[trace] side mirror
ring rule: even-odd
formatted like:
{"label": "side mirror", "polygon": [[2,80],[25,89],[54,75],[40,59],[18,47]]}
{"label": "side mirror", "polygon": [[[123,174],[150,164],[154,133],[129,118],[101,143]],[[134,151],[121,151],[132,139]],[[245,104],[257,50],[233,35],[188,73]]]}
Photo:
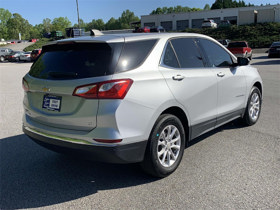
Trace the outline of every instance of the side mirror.
{"label": "side mirror", "polygon": [[243,66],[248,65],[250,61],[249,60],[248,58],[241,57],[237,57],[237,62],[238,66]]}

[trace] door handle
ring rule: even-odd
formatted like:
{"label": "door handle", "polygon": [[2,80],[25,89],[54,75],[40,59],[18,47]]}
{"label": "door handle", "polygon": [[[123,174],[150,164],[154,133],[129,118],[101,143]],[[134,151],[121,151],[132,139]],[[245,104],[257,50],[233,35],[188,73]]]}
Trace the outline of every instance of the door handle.
{"label": "door handle", "polygon": [[220,72],[216,75],[219,77],[224,77],[226,75],[224,73]]}
{"label": "door handle", "polygon": [[185,77],[181,75],[175,75],[177,76],[173,76],[172,79],[178,81],[180,81],[184,79]]}

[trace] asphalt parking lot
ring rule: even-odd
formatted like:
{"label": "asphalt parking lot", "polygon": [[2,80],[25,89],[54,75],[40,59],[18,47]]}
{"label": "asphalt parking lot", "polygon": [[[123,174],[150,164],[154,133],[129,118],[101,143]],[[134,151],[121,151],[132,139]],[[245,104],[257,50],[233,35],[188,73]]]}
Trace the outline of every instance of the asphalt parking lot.
{"label": "asphalt parking lot", "polygon": [[140,170],[137,164],[121,165],[105,164],[73,159],[55,153],[40,147],[24,136],[21,130],[22,106],[23,91],[21,87],[21,79],[30,67],[31,63],[0,63],[0,124],[1,128],[0,139],[0,209],[22,209],[33,208],[56,209],[210,209],[280,209],[280,90],[280,58],[267,59],[266,54],[255,54],[251,64],[258,68],[264,83],[264,98],[261,116],[258,123],[251,127],[241,127],[237,122],[231,123],[198,138],[194,144],[186,149],[181,164],[175,173],[164,179],[151,178]]}

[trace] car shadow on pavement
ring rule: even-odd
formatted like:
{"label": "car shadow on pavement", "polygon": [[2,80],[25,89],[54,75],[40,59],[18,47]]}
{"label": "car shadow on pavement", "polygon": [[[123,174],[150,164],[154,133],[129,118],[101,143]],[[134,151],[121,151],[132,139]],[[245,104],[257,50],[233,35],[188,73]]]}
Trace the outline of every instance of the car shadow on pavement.
{"label": "car shadow on pavement", "polygon": [[45,149],[36,144],[24,135],[20,135],[7,138],[0,139],[0,209],[13,209],[34,208],[47,206],[61,203],[84,197],[96,193],[101,190],[116,189],[140,185],[158,180],[158,179],[149,176],[142,172],[138,164],[124,164],[126,165],[100,163],[77,159],[62,155],[56,153]]}
{"label": "car shadow on pavement", "polygon": [[215,135],[215,134],[223,131],[224,130],[230,130],[242,128],[246,127],[239,122],[239,119],[238,119],[236,120],[235,120],[219,127],[204,134],[192,140],[187,146],[188,147],[192,146],[198,143],[211,136]]}
{"label": "car shadow on pavement", "polygon": [[253,59],[255,60],[262,59],[267,59],[269,57],[267,56],[262,56],[264,55],[258,56],[254,55]]}
{"label": "car shadow on pavement", "polygon": [[[269,58],[266,56],[258,56],[253,58],[255,61],[255,62],[250,65],[279,65],[280,63],[280,59],[278,58]],[[258,60],[264,60],[262,59],[267,59],[264,61],[257,61]]]}

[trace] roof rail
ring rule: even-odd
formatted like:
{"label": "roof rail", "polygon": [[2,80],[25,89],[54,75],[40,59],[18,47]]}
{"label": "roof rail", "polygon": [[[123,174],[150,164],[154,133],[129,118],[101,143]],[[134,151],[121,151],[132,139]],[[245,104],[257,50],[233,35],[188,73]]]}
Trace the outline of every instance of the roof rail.
{"label": "roof rail", "polygon": [[104,35],[102,32],[96,29],[91,29],[90,31],[90,35],[93,36],[100,36]]}

